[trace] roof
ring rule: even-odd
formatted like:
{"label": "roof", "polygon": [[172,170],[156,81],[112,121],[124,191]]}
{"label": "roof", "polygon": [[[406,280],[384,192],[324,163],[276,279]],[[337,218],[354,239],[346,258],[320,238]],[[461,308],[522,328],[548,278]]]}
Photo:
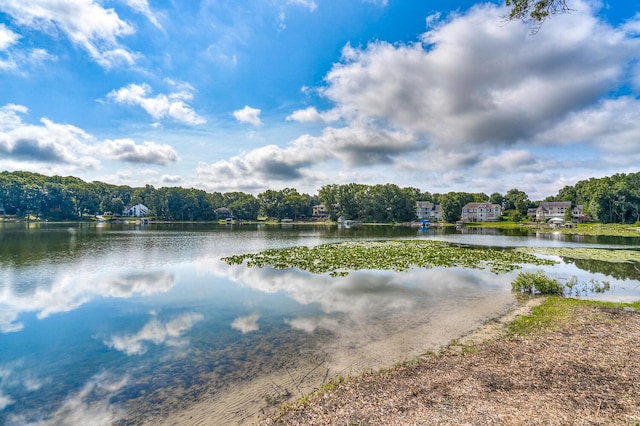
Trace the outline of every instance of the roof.
{"label": "roof", "polygon": [[487,202],[471,202],[462,207],[464,208],[462,209],[473,209],[483,207],[500,208],[501,210],[502,206],[498,204],[494,204]]}

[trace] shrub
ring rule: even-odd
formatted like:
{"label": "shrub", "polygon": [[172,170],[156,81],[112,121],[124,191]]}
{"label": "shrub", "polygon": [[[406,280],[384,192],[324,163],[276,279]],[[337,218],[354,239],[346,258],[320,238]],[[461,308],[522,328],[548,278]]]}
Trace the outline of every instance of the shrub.
{"label": "shrub", "polygon": [[543,271],[538,271],[534,273],[524,272],[519,273],[515,280],[512,283],[512,289],[523,292],[543,294],[548,295],[563,295],[564,286],[554,279],[546,276]]}

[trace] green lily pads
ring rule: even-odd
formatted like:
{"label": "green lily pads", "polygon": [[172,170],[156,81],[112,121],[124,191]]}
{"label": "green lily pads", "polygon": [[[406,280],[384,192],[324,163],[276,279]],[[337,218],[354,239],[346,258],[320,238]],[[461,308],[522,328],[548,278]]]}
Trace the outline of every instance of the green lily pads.
{"label": "green lily pads", "polygon": [[529,253],[508,249],[503,250],[465,246],[430,240],[390,240],[384,241],[350,242],[326,244],[313,247],[298,246],[289,248],[267,250],[253,254],[245,254],[226,257],[221,259],[230,265],[246,263],[250,267],[263,267],[268,266],[278,269],[296,268],[318,274],[329,273],[333,276],[342,276],[353,270],[386,270],[405,271],[414,267],[422,268],[443,267],[460,267],[480,269],[490,268],[491,272],[502,273],[521,268],[520,264],[552,265],[556,262],[538,257]]}

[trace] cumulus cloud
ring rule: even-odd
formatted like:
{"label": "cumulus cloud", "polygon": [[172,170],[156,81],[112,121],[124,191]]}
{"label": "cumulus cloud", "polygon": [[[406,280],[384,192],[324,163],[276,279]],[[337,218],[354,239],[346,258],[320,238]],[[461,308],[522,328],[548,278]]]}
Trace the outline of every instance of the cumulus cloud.
{"label": "cumulus cloud", "polygon": [[[624,28],[614,28],[596,19],[588,3],[581,2],[571,15],[554,17],[536,37],[531,37],[527,27],[518,23],[500,24],[498,17],[504,14],[504,10],[490,4],[475,6],[468,13],[437,22],[422,36],[420,43],[399,45],[376,41],[363,48],[344,47],[342,60],[326,75],[326,85],[320,92],[335,104],[344,119],[351,120],[362,117],[421,135],[438,147],[456,150],[502,145],[507,146],[532,139],[568,115],[585,109],[617,86],[629,63],[637,60],[640,40],[629,35]],[[311,110],[299,117],[314,117]]]}
{"label": "cumulus cloud", "polygon": [[43,170],[43,166],[57,168],[59,173],[97,168],[102,158],[138,164],[150,164],[165,165],[176,162],[178,158],[176,151],[170,146],[148,141],[137,145],[133,140],[127,139],[96,141],[94,137],[78,127],[68,124],[60,124],[46,118],[41,118],[39,124],[28,124],[23,121],[23,116],[29,112],[27,108],[20,105],[8,104],[0,108],[0,166],[9,169],[35,169]]}
{"label": "cumulus cloud", "polygon": [[259,316],[255,314],[248,316],[235,318],[230,327],[239,331],[244,334],[251,332],[256,331],[260,328],[257,323]]}
{"label": "cumulus cloud", "polygon": [[385,164],[393,164],[397,155],[423,150],[424,146],[417,143],[411,134],[395,131],[376,129],[363,124],[351,127],[341,128],[326,128],[320,136],[303,135],[290,143],[287,147],[282,148],[272,144],[246,152],[229,160],[218,161],[212,164],[201,163],[197,170],[201,181],[221,183],[235,181],[245,187],[252,185],[263,186],[265,181],[288,181],[308,176],[313,166],[338,160],[349,168]]}
{"label": "cumulus cloud", "polygon": [[[621,96],[616,94],[623,84],[634,81],[639,88],[640,15],[619,26],[613,26],[598,18],[597,3],[576,0],[574,13],[557,16],[545,23],[544,30],[532,37],[528,26],[518,22],[504,23],[500,18],[506,10],[491,4],[476,5],[466,12],[443,16],[436,14],[426,18],[427,30],[415,43],[372,42],[362,47],[344,46],[341,59],[325,76],[323,86],[314,90],[333,104],[325,112],[312,106],[294,111],[285,119],[302,123],[344,122],[345,128],[328,127],[319,135],[304,135],[282,147],[270,147],[269,152],[286,162],[289,177],[305,179],[322,164],[332,163],[334,171],[350,169],[357,181],[370,179],[373,165],[392,165],[388,173],[401,170],[404,182],[429,181],[447,191],[457,187],[496,190],[497,175],[506,180],[541,181],[534,176],[546,169],[545,176],[559,183],[593,158],[566,158],[565,151],[586,143],[595,148],[590,153],[614,164],[616,155],[626,154],[617,164],[629,165],[640,157],[638,138],[640,105],[633,95]],[[267,178],[277,178],[269,174],[261,174],[256,160],[267,152],[255,150],[203,168],[215,175],[223,171],[250,180],[252,170]],[[545,196],[552,184],[528,185],[533,194]],[[555,158],[555,153],[565,160],[561,162]]]}
{"label": "cumulus cloud", "polygon": [[19,0],[5,0],[0,3],[0,10],[9,15],[17,25],[55,35],[58,31],[66,35],[71,42],[85,50],[93,59],[103,67],[110,68],[120,64],[131,65],[135,62],[137,54],[129,51],[119,43],[118,39],[134,33],[134,28],[126,22],[121,19],[113,9],[107,9],[93,0],[73,0],[63,1],[33,0],[26,2]]}
{"label": "cumulus cloud", "polygon": [[108,99],[120,104],[133,105],[139,106],[143,109],[156,120],[171,119],[181,123],[193,126],[203,124],[207,121],[197,114],[187,102],[193,99],[193,88],[187,84],[174,84],[177,90],[169,94],[159,94],[151,97],[152,89],[147,83],[141,84],[132,84],[113,91],[107,95]]}
{"label": "cumulus cloud", "polygon": [[340,117],[338,112],[334,110],[329,111],[321,113],[314,107],[310,107],[303,109],[294,111],[293,113],[286,117],[286,121],[309,122],[330,122],[338,120]]}
{"label": "cumulus cloud", "polygon": [[46,118],[42,118],[39,125],[30,125],[23,122],[22,116],[28,112],[27,107],[11,104],[0,107],[0,153],[6,159],[12,159],[18,162],[27,163],[52,163],[63,164],[83,169],[95,167],[99,162],[91,156],[92,152],[90,144],[94,142],[93,137],[76,126],[56,123]]}
{"label": "cumulus cloud", "polygon": [[145,353],[148,349],[148,344],[175,346],[181,346],[187,343],[182,336],[187,332],[198,322],[204,318],[203,314],[193,313],[186,313],[170,320],[166,322],[162,322],[156,318],[151,319],[148,323],[143,326],[141,330],[133,334],[125,334],[108,338],[104,343],[109,347],[125,353],[128,355],[139,355]]}
{"label": "cumulus cloud", "polygon": [[247,123],[251,124],[255,126],[260,126],[262,123],[260,119],[261,109],[252,108],[246,105],[243,109],[237,110],[233,112],[234,117],[240,122]]}
{"label": "cumulus cloud", "polygon": [[113,159],[133,163],[139,163],[165,165],[175,162],[178,158],[177,154],[171,146],[167,145],[162,145],[152,142],[144,142],[143,145],[137,145],[132,139],[121,139],[117,140],[106,140],[103,144],[103,151],[105,156]]}
{"label": "cumulus cloud", "polygon": [[161,177],[161,181],[165,183],[173,184],[177,184],[183,181],[182,177],[179,175],[164,175]]}
{"label": "cumulus cloud", "polygon": [[579,143],[591,143],[610,153],[629,155],[640,155],[640,102],[636,97],[624,96],[616,99],[605,99],[588,108],[571,113],[563,120],[540,135],[540,139],[546,142],[561,141]]}

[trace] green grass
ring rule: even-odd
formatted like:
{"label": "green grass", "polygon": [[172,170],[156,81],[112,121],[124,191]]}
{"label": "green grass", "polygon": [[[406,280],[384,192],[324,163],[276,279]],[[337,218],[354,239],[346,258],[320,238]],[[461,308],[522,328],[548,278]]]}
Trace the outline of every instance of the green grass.
{"label": "green grass", "polygon": [[541,334],[558,330],[572,322],[579,307],[584,306],[596,306],[622,309],[625,307],[631,307],[640,310],[640,301],[629,303],[604,302],[569,298],[558,296],[546,296],[545,301],[541,304],[533,308],[530,314],[519,317],[507,325],[507,331],[509,336],[522,336],[530,334]]}

